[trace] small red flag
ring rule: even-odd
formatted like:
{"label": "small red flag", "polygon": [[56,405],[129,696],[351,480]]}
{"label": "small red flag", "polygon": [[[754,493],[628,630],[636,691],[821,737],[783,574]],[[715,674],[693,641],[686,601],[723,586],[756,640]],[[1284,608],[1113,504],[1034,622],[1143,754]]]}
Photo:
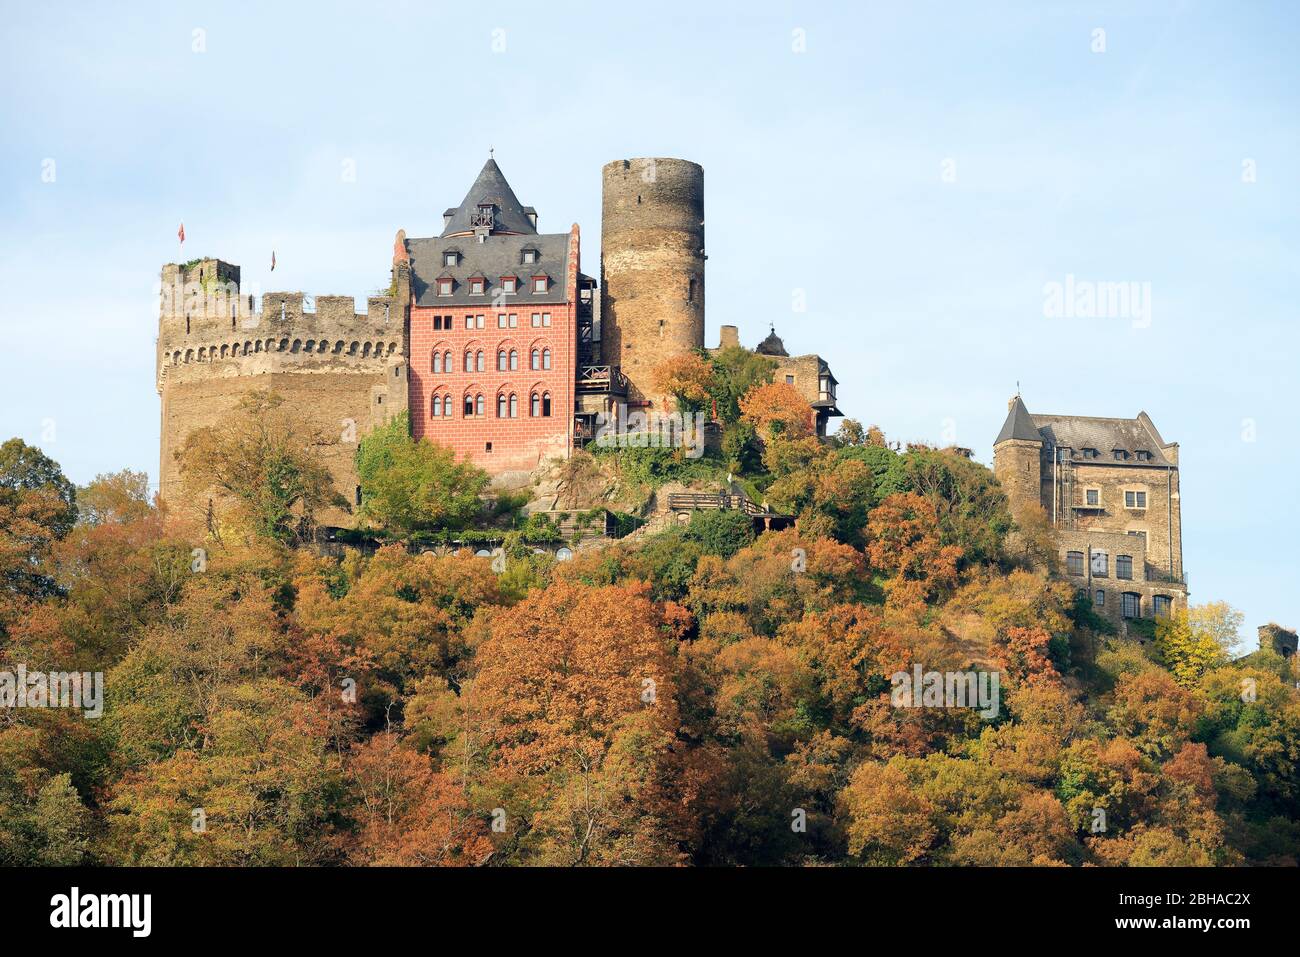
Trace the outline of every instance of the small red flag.
{"label": "small red flag", "polygon": [[271,258],[271,271],[274,271],[276,264],[276,259],[274,249]]}
{"label": "small red flag", "polygon": [[178,234],[179,241],[182,243],[185,241],[185,234],[184,227],[182,222],[179,227]]}

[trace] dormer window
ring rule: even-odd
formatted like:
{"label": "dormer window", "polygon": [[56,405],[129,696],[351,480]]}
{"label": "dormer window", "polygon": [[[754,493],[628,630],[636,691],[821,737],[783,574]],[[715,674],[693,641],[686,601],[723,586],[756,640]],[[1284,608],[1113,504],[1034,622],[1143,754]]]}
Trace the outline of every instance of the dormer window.
{"label": "dormer window", "polygon": [[504,294],[513,294],[517,293],[517,277],[513,276],[504,276],[500,277],[501,289]]}
{"label": "dormer window", "polygon": [[1084,459],[1094,459],[1099,457],[1099,450],[1095,448],[1085,447],[1082,451]]}
{"label": "dormer window", "polygon": [[453,289],[453,280],[449,278],[437,279],[437,296],[451,296]]}
{"label": "dormer window", "polygon": [[1128,451],[1118,448],[1113,450],[1114,459],[1117,461],[1124,461],[1128,459]]}
{"label": "dormer window", "polygon": [[538,253],[537,249],[527,248],[522,251],[522,264],[534,264],[538,262]]}
{"label": "dormer window", "polygon": [[547,292],[549,287],[549,278],[544,275],[536,275],[532,277],[532,288],[534,293],[543,294]]}
{"label": "dormer window", "polygon": [[483,277],[473,277],[469,280],[470,288],[470,295],[475,296],[481,296],[485,294],[486,284],[486,279]]}
{"label": "dormer window", "polygon": [[455,267],[459,261],[459,253],[455,251],[445,251],[443,254],[443,263],[445,267]]}
{"label": "dormer window", "polygon": [[1151,453],[1147,450],[1137,450],[1135,454],[1138,461],[1151,461]]}

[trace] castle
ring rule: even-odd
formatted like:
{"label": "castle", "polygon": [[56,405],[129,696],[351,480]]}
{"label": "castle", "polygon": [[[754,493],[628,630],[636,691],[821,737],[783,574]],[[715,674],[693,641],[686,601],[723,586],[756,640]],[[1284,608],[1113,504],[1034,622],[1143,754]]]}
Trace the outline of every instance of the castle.
{"label": "castle", "polygon": [[1008,415],[994,443],[994,471],[1006,494],[1013,513],[1022,518],[1037,509],[1050,521],[1059,550],[1060,569],[1099,613],[1115,622],[1163,616],[1187,605],[1187,588],[1182,556],[1178,443],[1166,443],[1145,411],[1133,419],[1031,414],[1019,394],[1010,399]]}
{"label": "castle", "polygon": [[[497,477],[524,476],[553,459],[566,457],[594,432],[597,416],[619,408],[671,412],[672,399],[655,393],[653,369],[670,356],[705,347],[704,170],[693,162],[665,157],[612,161],[603,167],[600,281],[582,272],[580,227],[557,233],[539,233],[537,210],[520,202],[493,158],[488,160],[459,205],[446,209],[438,235],[415,239],[397,231],[389,287],[358,313],[351,298],[287,292],[265,293],[260,306],[240,292],[240,267],[215,258],[163,266],[156,383],[161,399],[161,495],[173,501],[182,490],[176,453],[192,430],[220,423],[248,390],[269,389],[281,395],[306,427],[326,438],[317,453],[355,509],[362,497],[353,459],[357,443],[373,426],[408,410],[412,434],[449,447]],[[774,333],[758,351],[769,354],[816,409],[819,434],[835,414],[834,378],[820,356],[789,358]],[[326,524],[350,525],[351,508],[322,515]],[[723,326],[722,345],[739,344],[735,326]]]}
{"label": "castle", "polygon": [[[354,464],[357,444],[371,428],[406,410],[413,435],[451,448],[500,479],[526,477],[551,460],[566,458],[593,433],[597,416],[622,408],[671,412],[672,399],[656,393],[653,370],[668,357],[705,347],[705,270],[703,169],[683,159],[643,158],[616,161],[603,166],[600,281],[582,271],[580,229],[541,234],[537,210],[520,202],[493,158],[488,160],[459,205],[445,210],[439,235],[415,239],[396,232],[389,288],[358,313],[351,298],[319,295],[310,306],[302,292],[266,292],[260,306],[240,292],[240,267],[215,258],[163,266],[156,383],[161,399],[161,495],[173,502],[182,491],[176,454],[192,430],[221,423],[250,389],[278,392],[305,427],[323,437],[316,452],[351,505],[321,515],[324,524],[350,526],[363,494]],[[1164,441],[1145,412],[1133,420],[1031,414],[1017,394],[994,446],[994,470],[1016,515],[1037,508],[1054,530],[1065,575],[1100,613],[1118,621],[1159,616],[1185,605],[1177,445]],[[836,379],[820,355],[790,356],[774,329],[754,350],[776,363],[775,373],[808,400],[822,436],[836,408]],[[722,325],[717,349],[740,345],[737,326]]]}

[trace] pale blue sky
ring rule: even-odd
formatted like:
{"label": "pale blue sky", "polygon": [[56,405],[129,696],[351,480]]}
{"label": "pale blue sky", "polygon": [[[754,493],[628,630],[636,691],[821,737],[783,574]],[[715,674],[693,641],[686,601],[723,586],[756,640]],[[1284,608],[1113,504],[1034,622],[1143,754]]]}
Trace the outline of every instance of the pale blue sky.
{"label": "pale blue sky", "polygon": [[[537,207],[545,232],[582,225],[586,272],[598,274],[600,165],[621,157],[652,155],[688,157],[706,167],[708,341],[730,322],[752,346],[773,321],[792,351],[822,353],[839,376],[842,409],[902,440],[957,440],[986,462],[1017,380],[1031,412],[1152,416],[1166,439],[1182,444],[1185,562],[1196,602],[1225,598],[1247,613],[1246,642],[1266,620],[1300,626],[1295,560],[1300,439],[1295,421],[1297,206],[1300,4],[1281,2],[951,3],[369,3],[104,5],[6,3],[0,46],[0,280],[6,348],[0,351],[0,432],[42,444],[77,482],[125,466],[157,474],[158,412],[153,370],[154,288],[160,263],[177,259],[176,225],[186,222],[186,258],[208,253],[241,264],[246,285],[363,296],[386,284],[394,231],[432,235],[483,164],[489,144],[522,201]],[[1152,322],[1044,318],[1043,285],[1066,278],[1151,283]],[[806,289],[807,312],[792,311],[793,290]],[[342,181],[343,160],[355,161],[356,182]],[[1095,29],[1105,30],[1105,53],[1092,52]],[[193,52],[195,29],[205,30],[206,52]]]}

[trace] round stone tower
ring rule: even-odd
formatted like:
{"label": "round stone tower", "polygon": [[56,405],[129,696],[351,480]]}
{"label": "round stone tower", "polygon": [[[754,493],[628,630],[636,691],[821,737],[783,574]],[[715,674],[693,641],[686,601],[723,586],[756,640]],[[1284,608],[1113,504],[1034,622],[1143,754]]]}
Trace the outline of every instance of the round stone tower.
{"label": "round stone tower", "polygon": [[689,161],[669,158],[639,158],[609,162],[602,169],[601,316],[602,357],[606,363],[620,366],[629,381],[629,400],[650,401],[657,411],[670,411],[654,388],[652,370],[667,357],[703,347],[705,307],[704,192],[702,167]]}

